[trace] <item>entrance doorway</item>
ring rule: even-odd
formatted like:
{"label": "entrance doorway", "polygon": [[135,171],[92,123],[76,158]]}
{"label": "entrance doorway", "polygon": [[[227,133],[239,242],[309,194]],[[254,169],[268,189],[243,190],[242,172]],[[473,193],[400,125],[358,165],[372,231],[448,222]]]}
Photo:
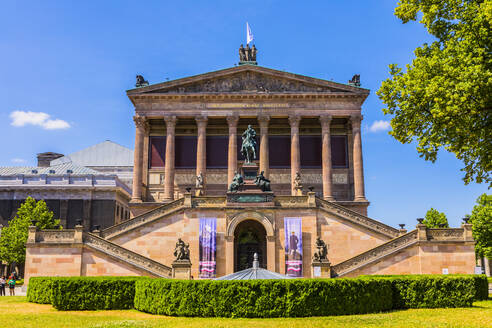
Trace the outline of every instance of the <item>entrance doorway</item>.
{"label": "entrance doorway", "polygon": [[239,223],[234,232],[234,248],[235,252],[234,261],[234,270],[235,272],[250,268],[252,267],[254,253],[257,253],[259,258],[259,264],[261,268],[266,268],[267,263],[266,258],[266,231],[262,224],[255,220],[246,220],[240,223]]}

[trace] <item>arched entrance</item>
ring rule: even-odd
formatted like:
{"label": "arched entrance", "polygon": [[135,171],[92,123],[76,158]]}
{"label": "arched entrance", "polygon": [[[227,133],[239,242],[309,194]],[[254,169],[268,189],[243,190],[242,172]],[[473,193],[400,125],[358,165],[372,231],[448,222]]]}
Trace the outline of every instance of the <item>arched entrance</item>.
{"label": "arched entrance", "polygon": [[234,231],[234,271],[237,272],[251,267],[252,265],[254,253],[258,253],[260,266],[262,268],[267,268],[267,234],[263,225],[259,222],[255,220],[244,220],[237,225]]}

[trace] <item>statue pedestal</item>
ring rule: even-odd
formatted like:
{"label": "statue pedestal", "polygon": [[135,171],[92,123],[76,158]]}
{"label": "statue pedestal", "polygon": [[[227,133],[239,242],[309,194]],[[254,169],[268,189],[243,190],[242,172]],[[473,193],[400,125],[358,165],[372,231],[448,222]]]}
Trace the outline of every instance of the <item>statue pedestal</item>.
{"label": "statue pedestal", "polygon": [[324,260],[316,261],[318,260],[313,260],[311,265],[312,267],[312,271],[311,269],[312,274],[312,278],[331,278],[331,264],[328,260]]}
{"label": "statue pedestal", "polygon": [[173,262],[172,263],[172,278],[175,279],[187,279],[187,280],[191,279],[191,262],[188,260],[177,260]]}
{"label": "statue pedestal", "polygon": [[258,170],[259,168],[258,164],[253,162],[254,163],[244,163],[241,167],[241,174],[243,177],[245,184],[254,180],[258,174]]}

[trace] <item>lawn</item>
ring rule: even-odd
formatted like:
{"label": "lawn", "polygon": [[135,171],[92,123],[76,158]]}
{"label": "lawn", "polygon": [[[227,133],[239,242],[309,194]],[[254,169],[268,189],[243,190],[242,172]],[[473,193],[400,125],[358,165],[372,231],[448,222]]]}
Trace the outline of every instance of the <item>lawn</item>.
{"label": "lawn", "polygon": [[210,318],[181,318],[150,315],[133,310],[113,311],[70,311],[64,312],[56,310],[49,305],[44,305],[28,303],[25,297],[0,297],[0,321],[4,327],[28,328],[59,328],[64,327],[71,328],[79,327],[87,328],[164,327],[168,328],[177,327],[262,327],[269,328],[280,327],[284,328],[297,327],[307,328],[312,327],[413,327],[492,327],[492,300],[476,302],[472,308],[444,309],[430,309],[395,311],[387,313],[362,315],[284,319],[232,319]]}

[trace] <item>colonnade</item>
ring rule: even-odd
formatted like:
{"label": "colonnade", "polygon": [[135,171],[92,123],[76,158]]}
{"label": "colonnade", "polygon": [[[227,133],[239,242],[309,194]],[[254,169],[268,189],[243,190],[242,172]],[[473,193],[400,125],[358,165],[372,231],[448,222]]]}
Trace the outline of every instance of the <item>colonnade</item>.
{"label": "colonnade", "polygon": [[[144,116],[135,116],[136,136],[135,141],[132,202],[142,202],[142,184],[144,139],[148,132],[149,126]],[[365,201],[362,152],[361,131],[360,131],[362,116],[357,114],[350,116],[353,140],[354,201]],[[175,128],[177,120],[176,116],[166,116],[164,119],[166,127],[165,173],[164,182],[164,199],[169,201],[174,199],[175,151]],[[332,186],[331,132],[330,127],[333,116],[326,114],[319,117],[322,130],[322,166],[323,198],[327,200],[334,200]],[[299,129],[302,116],[292,115],[288,118],[291,131],[291,181],[292,195],[295,195],[294,182],[297,172],[301,172]],[[198,130],[197,135],[197,147],[196,174],[202,174],[206,184],[206,128],[208,120],[206,116],[195,116]],[[227,175],[230,184],[237,168],[237,134],[238,116],[227,116],[229,136],[228,149],[228,166]],[[270,117],[266,115],[259,115],[258,120],[260,127],[260,138],[259,163],[260,171],[264,171],[267,179],[270,173],[269,160],[269,154],[268,133]]]}

